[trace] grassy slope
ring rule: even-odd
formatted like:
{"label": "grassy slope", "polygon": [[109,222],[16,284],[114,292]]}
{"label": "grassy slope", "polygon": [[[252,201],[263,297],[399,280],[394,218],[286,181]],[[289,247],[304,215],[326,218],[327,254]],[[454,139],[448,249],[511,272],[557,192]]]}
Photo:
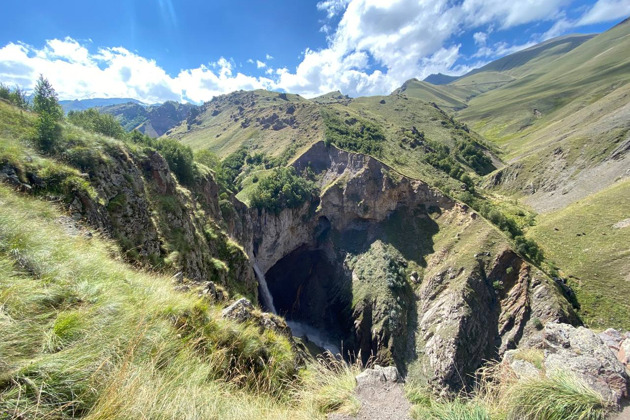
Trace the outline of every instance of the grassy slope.
{"label": "grassy slope", "polygon": [[437,86],[427,82],[412,79],[404,83],[402,87],[396,90],[394,93],[403,93],[411,98],[421,99],[426,102],[433,102],[437,104],[441,107],[452,111],[462,109],[466,107],[466,101],[467,91],[457,88],[450,84]]}
{"label": "grassy slope", "polygon": [[[238,324],[221,318],[221,308],[199,297],[195,292],[181,293],[174,290],[169,275],[138,271],[124,263],[119,249],[110,241],[97,234],[90,235],[53,204],[16,193],[0,183],[0,375],[0,418],[60,418],[129,419],[142,415],[148,418],[324,418],[324,412],[337,408],[354,408],[345,404],[354,385],[355,370],[339,365],[332,371],[316,364],[296,372],[293,350],[286,337],[250,324]],[[63,174],[68,179],[82,179],[75,169],[40,155],[30,147],[35,116],[0,103],[0,166],[7,161],[41,166],[41,174]],[[69,126],[64,128],[64,135],[94,136]],[[93,141],[84,139],[86,146],[98,147],[100,136]]]}
{"label": "grassy slope", "polygon": [[414,79],[406,82],[400,90],[405,92],[408,96],[436,103],[441,107],[453,111],[462,110],[467,107],[470,99],[482,93],[496,89],[528,74],[536,71],[592,37],[592,35],[583,35],[579,34],[558,37],[494,61],[478,69],[472,71],[466,75],[448,84],[436,86],[425,82],[420,82]]}
{"label": "grassy slope", "polygon": [[[0,202],[6,211],[0,212],[0,275],[3,279],[0,289],[0,356],[0,411],[10,418],[58,418],[83,417],[96,419],[135,418],[140,412],[147,418],[284,418],[288,416],[307,419],[320,417],[323,402],[333,400],[354,387],[353,372],[344,369],[338,374],[312,367],[302,373],[303,381],[286,382],[286,374],[294,370],[291,349],[287,339],[268,330],[261,334],[257,327],[220,319],[220,308],[208,304],[194,294],[174,292],[168,277],[135,271],[114,257],[117,253],[113,245],[100,237],[72,236],[59,222],[61,213],[48,203],[17,195],[0,185]],[[245,370],[249,356],[267,365],[257,373]],[[283,393],[297,394],[297,400],[289,402]],[[327,397],[333,387],[337,395]]]}
{"label": "grassy slope", "polygon": [[[525,76],[503,86],[471,99],[468,107],[459,114],[461,119],[477,123],[474,127],[488,138],[508,147],[514,157],[522,152],[519,147],[511,147],[517,140],[529,135],[534,131],[570,115],[581,108],[595,101],[630,80],[630,23],[625,23],[591,39],[558,58],[544,63],[540,63]],[[533,109],[538,109],[542,114],[542,118],[537,119],[533,114]]]}
{"label": "grassy slope", "polygon": [[[315,142],[323,139],[323,131],[317,105],[297,95],[287,94],[285,100],[279,93],[260,90],[249,92],[237,92],[219,97],[204,105],[204,110],[189,127],[186,122],[173,129],[169,136],[178,139],[195,150],[208,149],[222,158],[237,150],[244,143],[257,151],[276,157],[289,147],[302,149]],[[299,124],[274,131],[272,126],[265,128],[257,119],[271,118],[275,113],[280,119],[289,120],[293,115]],[[292,114],[286,111],[291,107],[296,107]]]}
{"label": "grassy slope", "polygon": [[607,189],[571,205],[562,210],[539,216],[537,225],[531,229],[530,234],[544,248],[545,254],[560,267],[564,275],[570,277],[570,283],[574,286],[581,306],[581,313],[585,321],[591,326],[601,328],[614,326],[630,330],[630,303],[627,298],[630,294],[630,227],[615,229],[612,225],[630,217],[630,179],[615,184]]}

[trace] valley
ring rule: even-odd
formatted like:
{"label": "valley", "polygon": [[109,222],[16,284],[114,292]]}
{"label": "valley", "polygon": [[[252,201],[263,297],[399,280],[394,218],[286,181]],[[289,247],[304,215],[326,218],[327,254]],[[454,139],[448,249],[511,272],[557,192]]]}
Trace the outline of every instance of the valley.
{"label": "valley", "polygon": [[[0,351],[0,418],[145,418],[308,419],[359,414],[360,370],[403,385],[414,418],[433,418],[442,405],[483,412],[482,418],[563,418],[533,413],[527,397],[539,389],[553,397],[566,391],[591,412],[583,418],[606,418],[627,403],[630,305],[630,20],[601,34],[562,36],[507,56],[460,77],[433,75],[423,82],[413,78],[388,95],[350,98],[339,91],[308,99],[296,94],[264,90],[236,91],[197,105],[169,101],[162,104],[95,100],[98,112],[83,111],[77,100],[66,118],[62,113],[45,133],[48,111],[22,106],[7,95],[0,100]],[[395,381],[380,374],[380,365],[396,369]]]}

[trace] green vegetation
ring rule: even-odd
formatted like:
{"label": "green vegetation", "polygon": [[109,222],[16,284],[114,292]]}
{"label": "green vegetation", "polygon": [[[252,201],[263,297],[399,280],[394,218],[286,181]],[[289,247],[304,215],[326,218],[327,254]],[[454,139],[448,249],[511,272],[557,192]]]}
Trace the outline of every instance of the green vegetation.
{"label": "green vegetation", "polygon": [[44,151],[49,153],[54,152],[58,145],[61,135],[61,127],[60,122],[63,117],[63,111],[59,104],[57,95],[54,89],[47,79],[41,75],[36,84],[33,102],[33,110],[40,115],[37,124],[39,146]]}
{"label": "green vegetation", "polygon": [[220,309],[191,293],[180,293],[173,290],[168,277],[134,270],[118,260],[116,246],[97,236],[69,236],[57,222],[61,214],[48,203],[15,194],[0,186],[0,203],[13,211],[0,213],[0,265],[2,310],[0,314],[0,367],[0,411],[10,418],[52,418],[127,419],[141,413],[148,418],[311,419],[324,418],[325,413],[347,404],[357,370],[330,360],[296,372],[290,344],[284,336],[268,330],[261,333],[258,327],[221,319]]}
{"label": "green vegetation", "polygon": [[166,138],[162,139],[154,139],[137,131],[133,131],[130,136],[130,140],[135,143],[144,145],[152,148],[158,151],[166,160],[172,172],[176,175],[179,182],[184,185],[191,186],[194,182],[198,172],[194,162],[194,156],[192,150],[188,147],[175,140]]}
{"label": "green vegetation", "polygon": [[414,418],[420,420],[491,420],[495,419],[516,420],[604,420],[612,408],[602,397],[577,378],[564,373],[555,373],[545,376],[517,379],[512,372],[498,364],[489,364],[482,373],[482,377],[474,393],[457,395],[454,399],[437,399],[425,389],[407,386],[407,395],[413,405],[411,413]]}
{"label": "green vegetation", "polygon": [[518,382],[507,392],[508,419],[535,420],[539,419],[554,420],[601,420],[605,419],[609,409],[607,404],[602,397],[579,380],[566,374],[557,374],[549,377],[524,379]]}
{"label": "green vegetation", "polygon": [[469,401],[463,398],[457,398],[452,401],[435,401],[429,400],[424,404],[415,405],[412,411],[413,418],[419,420],[491,420],[492,418],[484,405],[473,400]]}
{"label": "green vegetation", "polygon": [[628,316],[630,305],[626,297],[630,295],[630,286],[628,274],[630,270],[630,252],[628,248],[630,241],[630,226],[624,227],[623,221],[630,217],[630,180],[623,180],[600,192],[557,211],[539,215],[535,226],[531,227],[528,232],[529,237],[539,243],[548,259],[558,267],[558,276],[567,279],[568,283],[575,291],[580,307],[580,316],[590,326],[596,328],[606,328],[610,327],[630,329],[630,320]]}
{"label": "green vegetation", "polygon": [[286,208],[297,208],[307,201],[312,200],[319,194],[315,185],[304,178],[298,175],[293,167],[287,168],[277,168],[273,170],[273,173],[258,182],[250,197],[250,202],[252,207],[266,210],[273,213],[277,213]]}
{"label": "green vegetation", "polygon": [[27,99],[25,91],[18,86],[11,88],[1,83],[0,84],[0,99],[3,99],[13,105],[23,110],[29,110],[29,103]]}
{"label": "green vegetation", "polygon": [[335,114],[334,111],[322,108],[321,112],[325,122],[326,127],[325,142],[328,144],[333,144],[339,148],[355,152],[367,154],[379,157],[382,153],[382,144],[385,140],[385,136],[379,126],[366,120],[355,118],[349,118],[344,121]]}
{"label": "green vegetation", "polygon": [[515,249],[522,255],[526,257],[535,264],[540,265],[544,260],[544,253],[536,242],[532,239],[526,237],[523,229],[521,228],[513,217],[508,216],[496,205],[492,201],[477,194],[466,191],[457,195],[457,198],[469,205],[478,212],[485,218],[507,234],[514,242]]}
{"label": "green vegetation", "polygon": [[98,133],[110,137],[118,139],[124,139],[126,134],[119,122],[112,116],[107,114],[102,114],[95,109],[94,108],[83,111],[70,111],[67,117],[69,122],[79,127],[81,127],[91,132]]}

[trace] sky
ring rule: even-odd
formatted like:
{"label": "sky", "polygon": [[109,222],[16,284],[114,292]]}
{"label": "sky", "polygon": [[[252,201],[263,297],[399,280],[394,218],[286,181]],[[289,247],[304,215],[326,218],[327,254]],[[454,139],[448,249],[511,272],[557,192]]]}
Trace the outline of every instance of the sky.
{"label": "sky", "polygon": [[265,89],[295,93],[309,98],[336,90],[351,96],[387,95],[411,78],[423,79],[433,73],[459,75],[501,57],[554,37],[572,33],[601,33],[630,16],[630,0],[263,0],[55,0],[3,0],[3,23],[0,27],[0,82],[31,91],[40,73],[51,82],[61,99],[132,98],[148,103],[157,103],[169,100],[197,103],[211,100],[214,96],[238,90]]}

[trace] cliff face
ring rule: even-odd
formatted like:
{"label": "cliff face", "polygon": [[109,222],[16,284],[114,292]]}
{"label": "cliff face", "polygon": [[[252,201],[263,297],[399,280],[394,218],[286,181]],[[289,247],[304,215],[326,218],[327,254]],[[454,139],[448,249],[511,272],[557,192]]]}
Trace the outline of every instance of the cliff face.
{"label": "cliff face", "polygon": [[[577,322],[573,309],[547,277],[512,251],[503,237],[469,208],[446,197],[422,182],[404,177],[371,157],[342,151],[319,142],[292,164],[300,171],[310,168],[315,174],[322,192],[318,203],[307,203],[297,209],[287,209],[276,215],[254,209],[243,215],[241,241],[263,271],[273,274],[268,279],[274,296],[292,304],[284,309],[288,317],[294,316],[326,328],[329,324],[316,320],[336,312],[350,317],[343,339],[347,347],[365,359],[371,355],[385,361],[393,361],[412,378],[429,383],[441,389],[454,390],[464,386],[467,378],[486,360],[500,356],[505,350],[513,348],[539,325],[552,321]],[[309,298],[319,301],[327,308],[317,307],[312,314],[303,302]],[[332,281],[304,272],[321,271],[328,266]],[[275,278],[277,271],[293,271],[295,275]]]}
{"label": "cliff face", "polygon": [[[68,203],[68,209],[75,219],[83,219],[94,228],[104,233],[117,241],[128,261],[155,269],[165,269],[172,272],[181,271],[184,277],[197,282],[213,281],[226,287],[234,293],[240,293],[255,301],[257,294],[256,281],[248,257],[240,246],[230,238],[226,231],[219,206],[218,187],[211,174],[200,176],[189,189],[183,188],[178,184],[165,159],[158,153],[149,149],[133,149],[121,143],[107,142],[85,153],[79,161],[69,155],[61,158],[72,161],[84,172],[80,175],[90,188],[73,188],[65,193],[62,199]],[[27,182],[20,187],[36,193],[45,188],[50,188],[50,179],[42,180],[35,165],[21,167],[7,163],[3,169],[17,174],[15,179],[23,179]]]}

